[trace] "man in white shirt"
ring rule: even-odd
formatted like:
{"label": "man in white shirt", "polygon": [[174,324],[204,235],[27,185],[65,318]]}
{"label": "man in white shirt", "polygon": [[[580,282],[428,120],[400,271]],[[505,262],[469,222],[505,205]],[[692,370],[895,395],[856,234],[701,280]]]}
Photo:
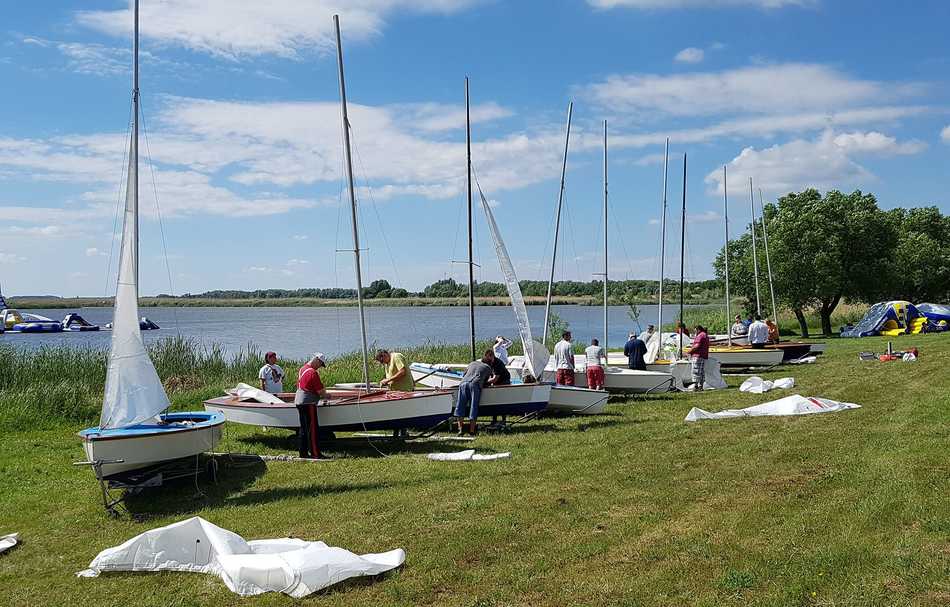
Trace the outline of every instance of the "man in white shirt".
{"label": "man in white shirt", "polygon": [[274,394],[283,393],[284,370],[276,364],[277,360],[277,354],[273,351],[265,353],[265,365],[259,370],[259,377],[261,390]]}
{"label": "man in white shirt", "polygon": [[763,349],[768,340],[769,330],[768,326],[762,319],[761,315],[756,315],[755,320],[750,326],[748,332],[748,337],[751,347],[755,349]]}
{"label": "man in white shirt", "polygon": [[566,385],[571,386],[575,385],[574,376],[575,365],[572,344],[571,345],[572,336],[570,331],[565,331],[562,335],[562,339],[556,344],[554,350],[556,374],[556,383],[560,385]]}
{"label": "man in white shirt", "polygon": [[601,346],[599,346],[599,342],[596,338],[591,340],[591,345],[585,351],[587,363],[586,371],[588,388],[601,391],[604,387],[605,375],[604,369],[607,365],[607,357],[606,350]]}
{"label": "man in white shirt", "polygon": [[506,367],[509,363],[508,347],[509,349],[513,342],[505,337],[500,335],[496,337],[496,341],[493,347],[494,356],[502,362]]}

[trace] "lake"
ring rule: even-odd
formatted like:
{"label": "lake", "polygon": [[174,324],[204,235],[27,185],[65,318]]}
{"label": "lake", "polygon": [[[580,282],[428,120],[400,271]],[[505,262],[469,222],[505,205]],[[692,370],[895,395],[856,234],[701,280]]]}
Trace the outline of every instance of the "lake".
{"label": "lake", "polygon": [[[251,343],[261,350],[274,350],[283,358],[302,359],[316,351],[335,355],[361,349],[357,307],[152,307],[142,307],[139,312],[162,326],[160,330],[142,332],[147,342],[177,334],[198,339],[205,344],[216,343],[232,354]],[[469,310],[465,307],[366,307],[369,348],[379,347],[394,348],[432,343],[464,344],[469,340]],[[66,345],[108,349],[111,331],[47,334],[1,334],[0,343],[11,343],[24,348]],[[577,341],[584,343],[601,334],[603,313],[601,307],[566,305],[552,308],[569,325]],[[482,306],[476,308],[476,334],[479,339],[490,339],[500,334],[517,339],[516,323],[512,309],[506,306]],[[637,325],[629,316],[627,306],[610,306],[609,311],[610,346],[618,348]],[[112,308],[83,308],[77,311],[90,323],[104,325],[112,320]],[[539,340],[544,314],[544,306],[528,306],[529,318]],[[656,306],[641,306],[640,325],[644,328],[658,319]],[[60,321],[69,310],[50,310],[34,309],[29,311]],[[664,308],[664,323],[676,318],[678,306],[667,304]]]}

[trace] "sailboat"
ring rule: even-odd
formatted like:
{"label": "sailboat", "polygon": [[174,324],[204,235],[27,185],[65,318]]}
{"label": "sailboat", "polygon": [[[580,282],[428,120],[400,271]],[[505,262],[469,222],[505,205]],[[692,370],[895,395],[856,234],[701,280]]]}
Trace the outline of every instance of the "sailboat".
{"label": "sailboat", "polygon": [[[316,407],[319,427],[323,430],[336,431],[370,430],[400,430],[410,428],[431,428],[448,419],[452,415],[453,397],[451,391],[433,390],[407,392],[373,389],[369,381],[369,358],[364,310],[357,208],[355,194],[350,141],[350,124],[348,118],[339,18],[335,14],[333,19],[336,36],[346,172],[350,201],[355,265],[357,302],[360,321],[362,354],[362,383],[356,386],[328,388],[330,398]],[[264,399],[244,398],[238,395],[228,395],[204,401],[206,410],[218,412],[236,423],[270,427],[299,428],[299,419],[292,392],[278,395],[265,395]]]}
{"label": "sailboat", "polygon": [[[549,404],[551,393],[551,384],[542,382],[532,382],[520,383],[515,382],[505,385],[487,386],[482,389],[479,410],[480,417],[503,417],[533,414],[544,410]],[[470,340],[470,353],[472,360],[476,360],[474,286],[473,224],[471,138],[469,80],[466,76],[465,81],[467,192]],[[423,385],[440,388],[457,388],[463,376],[462,372],[468,365],[412,363],[409,368],[414,380]],[[527,315],[522,298],[520,309],[516,301],[515,288],[519,299],[521,294],[516,278],[513,286],[510,281],[514,275],[512,267],[509,276],[506,272],[506,281],[519,324],[526,353],[530,356],[531,340],[525,341],[525,332],[530,337],[527,321]],[[498,248],[499,240],[495,240],[496,250],[503,267],[501,252]]]}
{"label": "sailboat", "polygon": [[220,439],[224,416],[210,411],[163,413],[170,405],[162,384],[145,348],[138,323],[139,266],[138,213],[138,147],[139,113],[138,27],[139,3],[134,1],[133,104],[133,122],[121,248],[109,359],[100,424],[79,432],[89,465],[93,467],[100,481],[112,479],[123,474],[199,454],[213,449]]}

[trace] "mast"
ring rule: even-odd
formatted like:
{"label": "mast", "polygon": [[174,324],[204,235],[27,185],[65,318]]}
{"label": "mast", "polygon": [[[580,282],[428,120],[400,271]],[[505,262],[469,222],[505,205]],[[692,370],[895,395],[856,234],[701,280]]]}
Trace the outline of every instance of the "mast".
{"label": "mast", "polygon": [[725,266],[725,304],[726,316],[727,342],[730,347],[732,346],[731,325],[730,323],[731,319],[729,279],[729,233],[728,210],[727,170],[724,164],[723,170],[724,206],[725,242],[724,252]]}
{"label": "mast", "polygon": [[684,320],[684,280],[685,258],[685,237],[687,184],[687,154],[684,152],[683,177],[682,201],[681,238],[680,265],[680,289],[679,340],[679,358],[683,358],[683,330],[685,325]]}
{"label": "mast", "polygon": [[359,237],[357,212],[352,165],[348,115],[343,64],[343,55],[338,14],[334,15],[333,20],[335,29],[338,63],[342,114],[342,124],[344,139],[344,150],[346,165],[346,172],[351,211],[356,280],[357,284],[357,297],[361,335],[363,382],[366,390],[369,391],[369,371],[367,339],[367,335],[363,303]]}
{"label": "mast", "polygon": [[139,160],[138,155],[139,133],[139,108],[140,102],[139,97],[140,93],[139,84],[139,0],[134,0],[133,63],[133,116],[131,153],[135,174],[133,182],[133,215],[134,219],[133,230],[133,273],[135,280],[135,294],[137,303],[139,294],[139,185],[138,170]]}
{"label": "mast", "polygon": [[607,120],[604,120],[604,126],[603,141],[604,145],[603,156],[603,217],[604,231],[603,252],[604,256],[603,277],[603,347],[606,352],[608,349],[608,222],[608,143]]}
{"label": "mast", "polygon": [[777,305],[770,262],[766,222],[761,187],[759,193],[760,208],[762,215],[762,228],[764,245],[767,267],[767,272],[772,306],[773,322],[777,323],[778,319],[777,312]]}
{"label": "mast", "polygon": [[552,256],[550,276],[547,290],[547,294],[545,308],[542,344],[546,344],[549,327],[549,321],[552,296],[559,231],[559,226],[565,183],[566,167],[568,152],[573,102],[569,102],[567,120],[564,151],[562,162],[562,166],[559,195],[556,210],[554,244]]}
{"label": "mast", "polygon": [[471,133],[469,87],[469,79],[466,75],[465,82],[466,128],[467,188],[468,237],[469,300],[470,324],[470,338],[471,360],[476,360],[475,316],[474,291],[474,285],[473,229],[472,165],[471,158]]}
{"label": "mast", "polygon": [[752,251],[754,266],[754,278],[756,302],[756,311],[757,315],[761,315],[761,306],[759,288],[758,265],[757,261],[755,221],[753,182],[752,177],[749,178],[750,192],[751,226],[752,242]]}
{"label": "mast", "polygon": [[661,213],[661,248],[660,265],[659,288],[657,331],[661,338],[662,344],[663,310],[663,300],[665,252],[666,232],[667,204],[668,160],[669,162],[669,138],[667,138],[666,143],[664,159],[663,186]]}

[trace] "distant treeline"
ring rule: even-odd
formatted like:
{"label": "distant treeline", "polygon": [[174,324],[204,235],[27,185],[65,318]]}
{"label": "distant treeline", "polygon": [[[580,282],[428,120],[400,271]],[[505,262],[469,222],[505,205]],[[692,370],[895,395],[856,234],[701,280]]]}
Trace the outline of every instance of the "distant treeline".
{"label": "distant treeline", "polygon": [[[330,300],[355,299],[356,289],[332,288],[303,288],[299,289],[217,290],[196,294],[187,293],[177,297],[183,299],[218,299],[227,300],[250,299],[296,299],[305,298]],[[376,280],[362,290],[365,299],[388,299],[423,298],[440,299],[468,297],[468,285],[450,278],[436,281],[417,293],[393,286],[385,279]],[[659,282],[655,280],[626,280],[622,281],[608,281],[608,298],[615,303],[639,303],[657,301]],[[590,282],[570,281],[554,282],[553,295],[561,297],[584,297],[601,298],[603,291],[603,282],[595,280]],[[714,301],[722,298],[722,282],[715,280],[685,282],[684,297],[690,303]],[[494,282],[477,282],[473,291],[476,297],[507,297],[505,284]],[[527,297],[544,297],[547,293],[547,281],[519,281],[523,294]],[[664,284],[664,300],[670,302],[677,301],[679,296],[679,283],[668,279]],[[160,293],[159,298],[175,298],[175,296]]]}

